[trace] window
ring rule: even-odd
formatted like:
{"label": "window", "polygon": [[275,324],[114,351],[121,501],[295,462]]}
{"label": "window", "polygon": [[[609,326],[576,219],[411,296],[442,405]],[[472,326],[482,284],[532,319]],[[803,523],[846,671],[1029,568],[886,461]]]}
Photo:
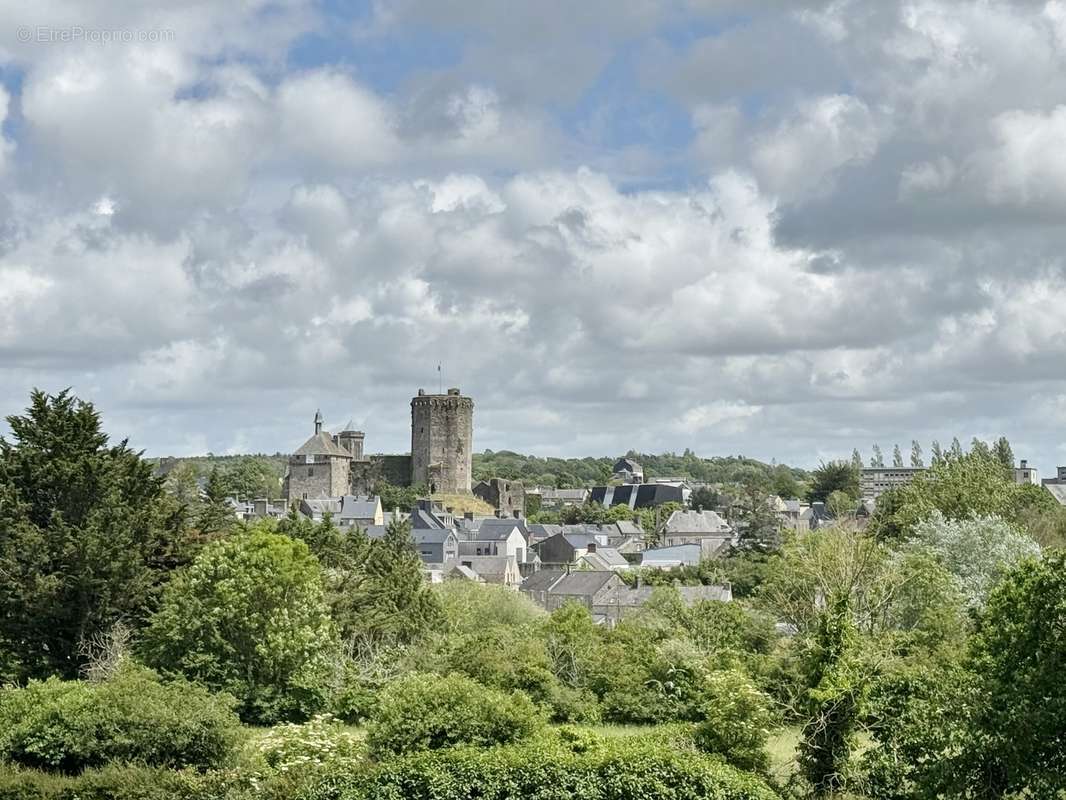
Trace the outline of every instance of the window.
{"label": "window", "polygon": [[312,466],[313,467],[308,467],[308,477],[313,477],[314,475],[314,467]]}

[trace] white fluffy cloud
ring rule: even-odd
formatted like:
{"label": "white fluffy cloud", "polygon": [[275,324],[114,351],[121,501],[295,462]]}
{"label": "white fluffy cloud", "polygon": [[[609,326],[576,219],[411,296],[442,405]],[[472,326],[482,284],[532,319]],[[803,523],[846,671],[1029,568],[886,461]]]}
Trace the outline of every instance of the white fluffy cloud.
{"label": "white fluffy cloud", "polygon": [[872,444],[1004,432],[1033,460],[1058,458],[1066,335],[1059,311],[1066,300],[1066,239],[1056,222],[1063,208],[1066,38],[1064,3],[971,4],[949,0],[776,3],[586,3],[574,17],[470,1],[443,14],[437,4],[405,0],[348,25],[347,52],[331,58],[301,37],[334,35],[333,12],[307,4],[1,4],[6,19],[17,25],[173,30],[165,43],[43,45],[0,33],[0,65],[17,78],[0,87],[0,402],[14,412],[32,385],[74,389],[100,403],[111,426],[152,452],[284,450],[302,439],[308,408],[366,427],[369,449],[401,450],[407,439],[406,401],[415,388],[435,385],[437,368],[477,398],[478,446],[567,454],[694,448],[814,464]]}

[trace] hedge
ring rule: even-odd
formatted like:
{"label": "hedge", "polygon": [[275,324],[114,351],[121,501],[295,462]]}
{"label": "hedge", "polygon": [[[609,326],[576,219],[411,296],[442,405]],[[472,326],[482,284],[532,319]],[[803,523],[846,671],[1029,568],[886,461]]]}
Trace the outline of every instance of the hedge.
{"label": "hedge", "polygon": [[349,775],[332,775],[306,787],[296,796],[301,800],[466,800],[472,796],[497,800],[657,800],[778,800],[778,796],[757,776],[730,767],[719,758],[671,748],[638,737],[614,739],[581,736],[572,748],[557,740],[540,739],[524,744],[485,749],[459,748],[425,752],[385,761]]}

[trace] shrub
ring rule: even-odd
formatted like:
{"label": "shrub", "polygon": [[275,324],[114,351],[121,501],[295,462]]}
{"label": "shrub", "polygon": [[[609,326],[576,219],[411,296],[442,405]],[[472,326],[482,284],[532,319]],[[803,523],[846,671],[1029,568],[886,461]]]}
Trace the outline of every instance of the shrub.
{"label": "shrub", "polygon": [[143,650],[150,665],[164,671],[181,674],[215,690],[228,692],[237,698],[242,719],[254,722],[301,721],[320,711],[327,703],[327,686],[338,646],[324,595],[320,566],[305,544],[280,535],[255,529],[206,546],[191,566],[174,577],[164,592],[162,603],[145,632]]}
{"label": "shrub", "polygon": [[412,673],[387,687],[380,694],[368,730],[367,742],[372,755],[380,757],[461,745],[487,746],[514,742],[527,738],[543,726],[543,718],[529,698],[520,692],[508,694],[485,687],[468,678],[455,674],[443,677]]}
{"label": "shrub", "polygon": [[770,766],[765,748],[771,722],[768,699],[744,674],[735,670],[723,670],[711,673],[705,678],[703,708],[704,720],[697,726],[694,737],[697,746],[703,751],[722,754],[730,764],[745,770],[765,771]]}
{"label": "shrub", "polygon": [[322,779],[320,783],[305,788],[300,796],[306,800],[403,800],[432,797],[436,800],[465,800],[472,797],[490,797],[496,800],[620,800],[632,798],[686,800],[777,800],[777,796],[756,776],[740,771],[712,757],[680,751],[637,737],[592,740],[587,734],[560,738],[539,737],[532,742],[483,750],[460,748],[415,754],[383,762],[362,771]]}
{"label": "shrub", "polygon": [[205,689],[183,681],[162,684],[151,671],[127,667],[112,679],[98,684],[55,679],[30,683],[27,687],[0,689],[0,757],[23,765],[64,772],[75,772],[113,762],[137,762],[151,766],[211,768],[226,763],[232,756],[241,731],[231,698],[210,695]]}
{"label": "shrub", "polygon": [[303,724],[281,724],[272,728],[256,742],[255,750],[270,768],[279,772],[298,772],[308,769],[351,767],[361,760],[365,750],[361,737],[347,730],[328,715],[320,715]]}
{"label": "shrub", "polygon": [[217,800],[223,796],[236,800],[238,795],[230,792],[223,775],[203,775],[193,771],[131,765],[110,765],[97,770],[89,770],[77,776],[64,776],[15,767],[0,765],[0,800]]}

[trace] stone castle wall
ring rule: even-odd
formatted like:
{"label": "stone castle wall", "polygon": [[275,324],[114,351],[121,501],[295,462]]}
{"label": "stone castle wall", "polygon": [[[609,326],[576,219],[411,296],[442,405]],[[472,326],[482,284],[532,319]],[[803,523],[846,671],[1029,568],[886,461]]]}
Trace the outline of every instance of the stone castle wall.
{"label": "stone castle wall", "polygon": [[351,468],[351,493],[359,495],[369,495],[378,481],[384,480],[395,486],[405,486],[410,485],[412,473],[412,458],[408,455],[373,455],[361,461],[353,461]]}
{"label": "stone castle wall", "polygon": [[412,419],[411,484],[425,483],[436,493],[467,493],[471,492],[473,432],[473,402],[471,398],[461,396],[458,389],[449,389],[446,395],[427,395],[422,391],[411,401]]}
{"label": "stone castle wall", "polygon": [[290,458],[287,480],[287,500],[324,497],[334,497],[348,493],[349,477],[349,459],[325,455],[316,455],[310,463],[303,457],[294,457]]}

